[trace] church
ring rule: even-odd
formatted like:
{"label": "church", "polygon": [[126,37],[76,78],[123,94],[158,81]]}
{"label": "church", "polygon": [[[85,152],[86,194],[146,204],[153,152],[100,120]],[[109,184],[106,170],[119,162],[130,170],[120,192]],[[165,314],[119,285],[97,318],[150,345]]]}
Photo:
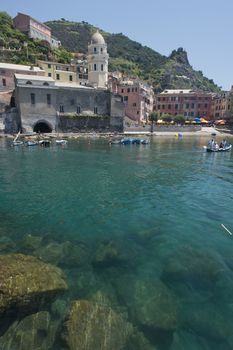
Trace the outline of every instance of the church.
{"label": "church", "polygon": [[[107,45],[102,35],[98,31],[92,35],[88,48],[87,62],[88,64],[88,82],[84,85],[72,78],[71,71],[66,67],[62,70],[62,64],[56,63],[56,72],[55,76],[50,73],[53,62],[47,62],[46,76],[15,74],[15,103],[19,122],[18,128],[25,132],[73,132],[100,131],[111,132],[116,131],[120,132],[123,131],[124,107],[121,96],[113,93],[108,88],[108,64],[109,56],[107,50]],[[10,116],[8,116],[8,124],[10,129]]]}

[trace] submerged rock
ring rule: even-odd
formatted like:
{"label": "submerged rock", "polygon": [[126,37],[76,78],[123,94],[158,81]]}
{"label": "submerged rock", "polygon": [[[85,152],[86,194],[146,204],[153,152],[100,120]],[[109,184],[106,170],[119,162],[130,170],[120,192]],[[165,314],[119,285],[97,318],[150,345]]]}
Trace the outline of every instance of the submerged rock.
{"label": "submerged rock", "polygon": [[27,350],[31,349],[36,350],[47,350],[52,348],[55,338],[55,334],[58,326],[58,322],[51,323],[50,313],[42,311],[26,317],[20,321],[15,321],[8,329],[4,335],[0,337],[0,349],[9,350]]}
{"label": "submerged rock", "polygon": [[34,255],[46,262],[61,266],[69,267],[73,268],[74,267],[78,267],[86,263],[88,256],[88,252],[83,248],[73,244],[71,242],[67,241],[60,243],[53,241],[44,246],[42,246],[38,249],[34,251],[33,255]]}
{"label": "submerged rock", "polygon": [[224,307],[221,308],[214,304],[192,304],[190,305],[184,305],[180,313],[180,327],[187,330],[195,333],[199,336],[224,344],[226,349],[230,346],[231,350],[233,347],[232,322],[232,310],[228,307],[224,308]]}
{"label": "submerged rock", "polygon": [[173,338],[173,342],[170,350],[220,350],[218,349],[225,350],[230,350],[230,349],[227,345],[225,346],[218,343],[217,344],[209,339],[208,340],[198,336],[194,334],[183,331],[177,331],[179,332],[175,332]]}
{"label": "submerged rock", "polygon": [[6,236],[0,236],[0,253],[2,254],[13,253],[11,252],[15,251],[16,247],[15,243],[8,237]]}
{"label": "submerged rock", "polygon": [[168,259],[165,263],[162,275],[162,279],[168,282],[179,282],[188,283],[193,286],[201,289],[204,288],[211,288],[216,281],[219,272],[225,269],[224,265],[217,256],[214,257],[206,252],[199,251],[188,246],[181,249],[174,255]]}
{"label": "submerged rock", "polygon": [[44,261],[45,262],[51,263],[56,265],[64,256],[64,250],[66,246],[66,242],[63,243],[51,242],[45,246],[42,246],[34,252],[34,255],[38,257]]}
{"label": "submerged rock", "polygon": [[126,264],[131,260],[135,259],[135,254],[134,250],[131,245],[130,245],[125,241],[120,239],[116,239],[118,240],[103,241],[98,244],[94,255],[92,261],[93,266],[98,267],[108,267]]}
{"label": "submerged rock", "polygon": [[43,237],[39,236],[35,236],[30,234],[28,234],[24,236],[20,243],[20,247],[21,247],[23,251],[27,252],[31,252],[39,248],[42,244]]}
{"label": "submerged rock", "polygon": [[176,329],[177,325],[177,301],[175,296],[160,280],[154,281],[134,278],[126,276],[125,278],[118,281],[117,287],[117,291],[121,298],[123,299],[129,310],[129,313],[135,323],[140,325],[142,328],[157,329],[168,331],[172,331]]}
{"label": "submerged rock", "polygon": [[43,304],[48,301],[53,299],[57,294],[68,289],[62,271],[58,268],[42,262],[36,258],[31,256],[27,256],[20,254],[12,254],[10,255],[4,255],[0,256],[0,313],[12,308],[33,308]]}
{"label": "submerged rock", "polygon": [[69,350],[91,350],[95,349],[108,350],[121,350],[126,349],[126,345],[133,333],[133,326],[125,320],[122,316],[118,314],[108,307],[99,305],[99,304],[83,300],[73,302],[65,327],[64,339]]}

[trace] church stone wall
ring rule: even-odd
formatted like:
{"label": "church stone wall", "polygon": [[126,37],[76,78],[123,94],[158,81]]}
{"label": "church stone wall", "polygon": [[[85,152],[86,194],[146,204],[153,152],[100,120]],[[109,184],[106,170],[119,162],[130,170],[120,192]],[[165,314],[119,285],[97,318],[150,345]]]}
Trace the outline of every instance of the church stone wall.
{"label": "church stone wall", "polygon": [[[16,88],[16,104],[21,118],[21,122],[23,131],[28,132],[33,131],[34,126],[38,121],[42,120],[47,122],[52,128],[54,132],[56,128],[56,113],[57,115],[56,106],[56,88],[34,87],[20,86]],[[34,94],[35,98],[35,102],[33,105],[31,102],[31,94]],[[47,103],[47,95],[50,95],[50,104]]]}

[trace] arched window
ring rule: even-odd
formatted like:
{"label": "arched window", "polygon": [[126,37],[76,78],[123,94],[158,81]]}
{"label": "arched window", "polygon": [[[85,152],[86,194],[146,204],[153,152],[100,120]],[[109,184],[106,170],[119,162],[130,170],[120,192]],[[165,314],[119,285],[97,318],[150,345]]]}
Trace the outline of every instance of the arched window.
{"label": "arched window", "polygon": [[27,81],[26,84],[28,85],[32,85],[32,82],[31,81]]}
{"label": "arched window", "polygon": [[43,85],[45,86],[49,86],[49,83],[48,82],[44,82]]}

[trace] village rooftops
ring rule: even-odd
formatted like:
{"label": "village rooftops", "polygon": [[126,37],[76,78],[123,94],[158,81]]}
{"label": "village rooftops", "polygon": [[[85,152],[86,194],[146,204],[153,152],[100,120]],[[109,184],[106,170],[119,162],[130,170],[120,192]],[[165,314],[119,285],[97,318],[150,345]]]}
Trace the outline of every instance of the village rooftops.
{"label": "village rooftops", "polygon": [[41,88],[54,88],[55,86],[55,80],[50,77],[33,75],[21,74],[15,74],[15,85],[18,86],[28,87],[32,88],[36,88],[40,87]]}
{"label": "village rooftops", "polygon": [[30,75],[22,74],[15,74],[16,85],[19,86],[23,86],[27,85],[29,87],[52,87],[57,88],[78,89],[85,89],[94,90],[95,88],[88,86],[81,85],[77,83],[73,82],[74,83],[64,82],[58,82],[53,79],[53,78],[45,76]]}
{"label": "village rooftops", "polygon": [[42,72],[44,71],[40,68],[35,66],[29,66],[25,65],[15,64],[0,62],[0,69],[4,70],[15,70],[20,71],[18,70],[33,72],[31,71],[38,72]]}
{"label": "village rooftops", "polygon": [[29,15],[19,12],[18,12],[16,17],[14,19],[18,17],[19,16],[23,16],[34,21],[35,22],[39,24],[51,32],[51,28],[46,25],[43,23],[42,23]]}
{"label": "village rooftops", "polygon": [[21,74],[15,74],[15,78],[18,80],[38,81],[53,82],[55,83],[55,80],[50,77],[42,76],[33,75]]}
{"label": "village rooftops", "polygon": [[195,93],[195,91],[191,89],[167,89],[162,92],[159,94],[188,94]]}
{"label": "village rooftops", "polygon": [[70,88],[74,88],[87,89],[91,89],[91,90],[95,89],[94,87],[90,86],[81,85],[78,83],[72,82],[74,83],[70,82],[57,82],[56,81],[55,86],[59,87]]}

